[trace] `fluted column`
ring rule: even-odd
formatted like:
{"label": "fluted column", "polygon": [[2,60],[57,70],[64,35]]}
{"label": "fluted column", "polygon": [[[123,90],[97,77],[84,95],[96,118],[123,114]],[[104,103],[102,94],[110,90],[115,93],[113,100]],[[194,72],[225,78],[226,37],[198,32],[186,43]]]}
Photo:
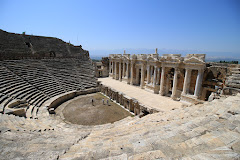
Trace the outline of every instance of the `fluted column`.
{"label": "fluted column", "polygon": [[165,67],[162,67],[161,77],[160,88],[160,93],[163,97],[164,93],[164,83],[165,71]]}
{"label": "fluted column", "polygon": [[150,65],[147,65],[147,84],[151,83],[150,82]]}
{"label": "fluted column", "polygon": [[182,93],[183,95],[188,94],[190,81],[191,75],[191,69],[187,68],[185,72],[184,82],[183,89]]}
{"label": "fluted column", "polygon": [[158,68],[157,79],[157,83],[155,84],[159,85],[159,83],[160,79],[159,81],[160,75],[160,68]]}
{"label": "fluted column", "polygon": [[131,77],[130,84],[133,85],[133,69],[134,71],[133,66],[133,61],[131,64]]}
{"label": "fluted column", "polygon": [[154,87],[156,85],[157,71],[157,66],[154,66],[154,72],[153,83]]}
{"label": "fluted column", "polygon": [[203,74],[203,69],[200,69],[199,68],[197,77],[196,82],[194,96],[199,97],[200,91],[202,86]]}
{"label": "fluted column", "polygon": [[175,68],[174,71],[174,75],[173,84],[172,93],[171,97],[174,98],[175,98],[177,89],[177,81],[178,71],[179,73],[178,68]]}
{"label": "fluted column", "polygon": [[119,80],[122,81],[122,79],[121,72],[122,74],[121,69],[121,62],[119,62]]}
{"label": "fluted column", "polygon": [[144,64],[142,64],[141,69],[141,87],[143,90],[144,86],[144,82],[145,72],[145,68]]}
{"label": "fluted column", "polygon": [[115,78],[117,81],[117,62],[115,60]]}

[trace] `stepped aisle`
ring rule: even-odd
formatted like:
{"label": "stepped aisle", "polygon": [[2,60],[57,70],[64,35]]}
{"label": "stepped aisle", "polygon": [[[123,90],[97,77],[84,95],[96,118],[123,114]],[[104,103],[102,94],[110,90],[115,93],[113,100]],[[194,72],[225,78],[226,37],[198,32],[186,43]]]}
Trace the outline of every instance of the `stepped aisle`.
{"label": "stepped aisle", "polygon": [[227,76],[226,82],[226,86],[238,89],[240,89],[240,68],[232,68],[234,67],[230,68],[230,74],[231,74],[228,78]]}

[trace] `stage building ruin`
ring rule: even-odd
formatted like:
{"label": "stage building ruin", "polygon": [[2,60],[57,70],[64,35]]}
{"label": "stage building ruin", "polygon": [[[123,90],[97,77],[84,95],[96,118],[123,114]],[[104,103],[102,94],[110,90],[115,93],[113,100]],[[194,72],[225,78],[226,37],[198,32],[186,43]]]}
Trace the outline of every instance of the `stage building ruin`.
{"label": "stage building ruin", "polygon": [[111,54],[109,57],[109,76],[115,79],[129,84],[139,86],[143,89],[148,90],[156,94],[160,94],[162,96],[170,96],[171,98],[176,100],[181,98],[181,100],[193,102],[201,98],[202,85],[205,66],[205,54],[189,54],[185,57],[181,57],[181,54],[163,54],[163,56],[159,56],[156,48],[155,54],[148,54],[132,55],[124,53],[125,54]]}

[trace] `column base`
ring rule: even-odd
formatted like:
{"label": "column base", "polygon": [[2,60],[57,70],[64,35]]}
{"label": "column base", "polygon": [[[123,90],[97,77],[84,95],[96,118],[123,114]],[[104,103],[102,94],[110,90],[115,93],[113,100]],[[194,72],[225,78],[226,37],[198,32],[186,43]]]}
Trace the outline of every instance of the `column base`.
{"label": "column base", "polygon": [[187,94],[183,95],[182,93],[181,97],[181,101],[183,101],[195,104],[196,104],[203,102],[196,97],[197,96]]}
{"label": "column base", "polygon": [[174,101],[175,100],[178,98],[174,95],[171,95],[171,97]]}

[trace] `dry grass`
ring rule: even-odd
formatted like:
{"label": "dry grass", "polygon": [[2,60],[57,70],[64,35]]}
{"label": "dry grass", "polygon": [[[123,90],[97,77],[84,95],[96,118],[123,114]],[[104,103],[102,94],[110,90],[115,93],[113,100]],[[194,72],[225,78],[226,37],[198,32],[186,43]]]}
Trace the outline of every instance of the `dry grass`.
{"label": "dry grass", "polygon": [[[125,110],[115,103],[110,101],[110,100],[106,97],[99,93],[94,93],[96,94],[91,94],[83,96],[81,96],[74,101],[69,104],[64,108],[63,113],[65,120],[75,124],[86,125],[97,125],[109,123],[113,123],[114,122],[122,119],[132,115],[127,111]],[[106,102],[107,98],[109,101],[110,106],[106,106]],[[94,99],[94,105],[93,107],[91,100]],[[103,105],[102,100],[103,98],[105,101],[105,105]]]}

